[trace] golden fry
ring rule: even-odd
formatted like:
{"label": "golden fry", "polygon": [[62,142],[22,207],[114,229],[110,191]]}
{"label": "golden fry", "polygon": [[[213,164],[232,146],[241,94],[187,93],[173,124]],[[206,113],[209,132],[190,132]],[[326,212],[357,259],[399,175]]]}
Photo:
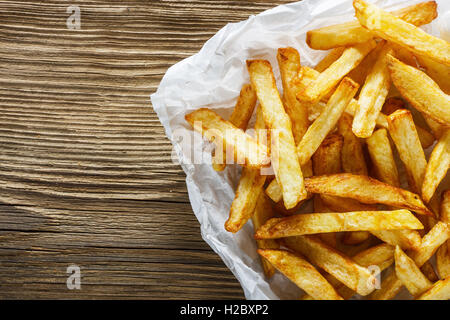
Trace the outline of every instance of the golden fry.
{"label": "golden fry", "polygon": [[[274,213],[270,202],[265,195],[265,194],[261,192],[256,205],[252,219],[253,224],[255,231],[259,228],[269,219],[274,217]],[[257,245],[259,249],[278,249],[279,247],[278,243],[274,240],[257,240]],[[269,278],[274,274],[275,270],[273,266],[269,261],[262,257],[262,265],[265,275]]]}
{"label": "golden fry", "polygon": [[[255,92],[250,84],[245,84],[242,88],[236,104],[230,117],[229,122],[235,126],[245,131],[255,108],[257,99]],[[226,158],[226,150],[223,150],[223,154],[218,153],[214,153],[212,163],[214,170],[219,171],[223,171],[226,166],[225,162]]]}
{"label": "golden fry", "polygon": [[401,109],[388,116],[389,132],[394,142],[399,153],[400,158],[404,164],[408,177],[408,182],[410,187],[414,192],[418,193],[422,190],[422,186],[425,174],[427,163],[423,149],[422,149],[415,125],[412,118],[411,112],[405,109]]}
{"label": "golden fry", "polygon": [[260,145],[250,136],[246,134],[240,129],[229,122],[223,119],[213,111],[205,108],[201,108],[185,116],[186,121],[197,131],[203,134],[208,140],[212,141],[216,138],[222,141],[228,146],[232,147],[235,158],[244,160],[247,167],[257,169],[270,163],[270,160],[267,154],[267,147]]}
{"label": "golden fry", "polygon": [[374,230],[370,233],[384,242],[393,246],[398,246],[404,250],[415,249],[419,248],[422,240],[420,234],[415,230],[409,230],[403,229],[405,230]]}
{"label": "golden fry", "polygon": [[[306,43],[312,48],[318,50],[326,50],[337,47],[353,45],[357,43],[365,42],[373,38],[373,34],[368,30],[362,27],[358,21],[352,21],[344,23],[325,27],[309,31],[307,34]],[[419,26],[424,25],[429,23],[437,17],[437,5],[435,1],[429,1],[406,7],[402,9],[392,12],[392,14],[409,23]]]}
{"label": "golden fry", "polygon": [[429,289],[433,285],[431,281],[422,273],[416,263],[397,246],[395,252],[395,268],[396,274],[400,281],[405,285],[408,290],[413,296],[417,296],[423,293]]}
{"label": "golden fry", "polygon": [[368,75],[362,88],[358,100],[358,108],[353,120],[353,131],[356,136],[362,138],[367,138],[371,136],[376,124],[376,120],[381,110],[389,91],[391,83],[390,76],[387,65],[387,60],[386,55],[393,52],[392,48],[385,42],[381,42],[379,45],[381,49],[377,59],[372,69]]}
{"label": "golden fry", "polygon": [[333,213],[299,214],[283,218],[273,218],[256,231],[255,239],[273,239],[301,235],[333,232],[352,231],[387,230],[406,229],[422,229],[423,227],[419,220],[408,210],[395,210],[393,211],[363,211],[339,213]]}
{"label": "golden fry", "polygon": [[450,298],[450,277],[448,277],[444,279],[437,282],[427,291],[419,297],[418,296],[417,300],[449,300]]}
{"label": "golden fry", "polygon": [[322,300],[342,300],[335,290],[317,270],[308,262],[299,256],[284,250],[259,249],[258,253],[266,259],[288,278],[315,299]]}
{"label": "golden fry", "polygon": [[365,43],[359,44],[353,47],[348,47],[338,59],[325,70],[304,90],[297,95],[298,100],[314,104],[318,102],[334,87],[353,69],[361,62],[364,58],[376,45],[375,40],[371,40]]}
{"label": "golden fry", "polygon": [[300,142],[309,126],[308,113],[306,106],[302,105],[296,98],[297,91],[295,86],[290,83],[297,78],[300,70],[300,57],[298,51],[290,47],[288,48],[282,48],[278,49],[277,59],[279,64],[285,99],[286,100],[285,109],[291,120],[294,139],[296,145]]}
{"label": "golden fry", "polygon": [[285,111],[278,91],[276,85],[275,80],[270,63],[265,60],[246,61],[253,87],[256,92],[263,111],[264,119],[267,127],[272,133],[276,132],[279,136],[270,138],[272,146],[271,151],[272,164],[274,168],[277,181],[282,191],[285,208],[290,209],[296,206],[299,202],[307,197],[302,173],[295,149],[295,143],[293,138],[291,121]]}
{"label": "golden fry", "polygon": [[342,166],[344,172],[360,175],[367,175],[368,172],[363,152],[362,145],[359,139],[354,134],[352,130],[352,117],[345,112],[341,117],[338,123],[338,132],[343,136],[344,140],[341,156]]}
{"label": "golden fry", "polygon": [[422,197],[424,201],[428,203],[435,192],[438,186],[445,176],[447,172],[450,165],[450,130],[446,130],[437,143],[432,152],[427,165],[424,179],[422,187]]}
{"label": "golden fry", "polygon": [[355,82],[348,78],[344,78],[328,102],[326,108],[308,129],[302,140],[298,145],[297,148],[300,164],[303,165],[307,163],[330,131],[334,128],[343,112],[350,101],[356,93],[358,86]]}
{"label": "golden fry", "polygon": [[280,202],[281,201],[283,197],[281,189],[278,184],[276,180],[277,179],[275,179],[271,181],[265,190],[266,195],[269,196],[270,199],[276,203]]}
{"label": "golden fry", "polygon": [[423,72],[417,69],[403,63],[393,57],[388,55],[388,65],[390,72],[392,81],[405,99],[413,106],[430,117],[437,122],[445,126],[450,126],[450,97],[442,91],[436,83],[428,76]]}
{"label": "golden fry", "polygon": [[319,72],[323,72],[325,70],[341,56],[345,49],[345,47],[339,47],[330,51],[314,68],[315,70]]}
{"label": "golden fry", "polygon": [[374,5],[361,0],[354,0],[353,5],[355,9],[356,16],[362,26],[366,28],[376,35],[382,38],[393,42],[399,45],[406,47],[411,51],[418,54],[426,56],[436,61],[444,64],[450,66],[450,44],[444,40],[433,36],[427,33],[421,29],[381,9]]}
{"label": "golden fry", "polygon": [[379,203],[394,207],[407,209],[418,213],[433,216],[432,212],[424,205],[419,196],[406,190],[402,189],[386,184],[374,179],[364,176],[348,174],[339,174],[315,177],[309,178],[304,181],[308,192],[324,194],[355,199],[362,203],[373,204]]}
{"label": "golden fry", "polygon": [[437,62],[425,56],[415,55],[416,59],[418,60],[419,64],[432,79],[436,82],[443,92],[445,92],[447,95],[450,94],[450,67],[443,64]]}
{"label": "golden fry", "polygon": [[366,143],[368,147],[368,150],[377,174],[379,180],[395,187],[400,187],[399,176],[393,153],[386,129],[379,129],[373,133],[372,136],[366,139]]}
{"label": "golden fry", "polygon": [[311,262],[324,270],[353,290],[362,295],[366,295],[374,290],[374,283],[375,279],[372,275],[369,270],[359,265],[346,256],[327,245],[316,236],[301,236],[297,237],[291,237],[284,239],[283,243],[289,248],[306,256]]}

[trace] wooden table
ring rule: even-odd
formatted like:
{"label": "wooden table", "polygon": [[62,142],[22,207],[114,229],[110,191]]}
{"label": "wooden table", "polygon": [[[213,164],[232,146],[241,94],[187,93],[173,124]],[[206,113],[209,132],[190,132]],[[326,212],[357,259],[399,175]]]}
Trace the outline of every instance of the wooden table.
{"label": "wooden table", "polygon": [[[191,209],[185,186],[185,176],[180,167],[171,162],[171,146],[149,101],[150,94],[154,92],[168,67],[198,51],[206,40],[227,23],[239,21],[285,1],[22,1],[0,1],[0,299],[24,298],[29,299],[58,298],[80,299],[103,298],[181,299],[244,298],[240,285],[218,257],[201,238],[198,223]],[[81,271],[81,289],[68,290],[66,283],[69,265],[77,265]],[[70,4],[80,7],[81,29],[69,30],[66,22],[72,12],[66,13]]]}

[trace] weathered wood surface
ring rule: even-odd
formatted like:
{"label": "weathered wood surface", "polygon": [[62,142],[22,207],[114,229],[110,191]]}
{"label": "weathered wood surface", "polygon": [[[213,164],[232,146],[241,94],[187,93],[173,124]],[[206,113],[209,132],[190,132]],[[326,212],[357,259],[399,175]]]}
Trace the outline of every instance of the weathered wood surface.
{"label": "weathered wood surface", "polygon": [[[154,92],[168,67],[198,51],[204,42],[228,22],[235,22],[286,1],[27,1],[0,1],[0,299],[24,298],[29,299],[56,298],[122,298],[169,299],[244,298],[240,285],[218,257],[201,239],[198,223],[189,204],[182,169],[170,161],[171,147],[149,101],[149,95]],[[81,290],[68,290],[66,286],[66,268],[72,264],[81,266]],[[70,4],[79,5],[81,12],[81,30],[69,30],[65,24],[69,14],[65,11]]]}

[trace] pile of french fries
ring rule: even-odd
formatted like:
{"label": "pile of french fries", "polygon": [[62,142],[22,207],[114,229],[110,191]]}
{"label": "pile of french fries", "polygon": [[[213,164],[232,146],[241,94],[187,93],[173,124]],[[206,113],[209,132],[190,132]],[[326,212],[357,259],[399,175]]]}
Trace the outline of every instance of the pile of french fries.
{"label": "pile of french fries", "polygon": [[[238,232],[251,218],[264,273],[269,279],[277,269],[305,292],[301,299],[350,299],[356,294],[371,299],[393,299],[404,286],[414,298],[419,300],[450,299],[450,191],[438,188],[447,174],[450,163],[450,44],[419,29],[437,17],[437,4],[433,1],[413,5],[394,12],[387,12],[362,0],[353,0],[357,20],[307,32],[307,44],[314,49],[331,51],[314,69],[301,65],[299,53],[295,48],[279,48],[277,54],[283,89],[282,95],[278,92],[271,64],[265,60],[248,60],[247,65],[251,83],[244,85],[230,119],[225,120],[211,110],[203,108],[188,114],[186,120],[216,146],[212,162],[215,170],[223,171],[229,158],[243,166],[242,173],[225,227],[228,232]],[[245,131],[254,112],[256,116],[254,136]],[[304,213],[305,203],[313,204],[314,212]],[[424,149],[433,148],[427,160]],[[435,266],[429,260],[434,257],[436,261]],[[380,281],[380,273],[387,268]],[[401,172],[406,172],[403,183]]]}

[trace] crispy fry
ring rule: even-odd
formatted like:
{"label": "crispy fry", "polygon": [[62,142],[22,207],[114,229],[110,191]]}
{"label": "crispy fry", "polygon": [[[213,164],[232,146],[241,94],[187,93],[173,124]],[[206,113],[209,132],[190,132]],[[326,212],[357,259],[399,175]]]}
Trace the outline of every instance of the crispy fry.
{"label": "crispy fry", "polygon": [[271,181],[265,190],[266,195],[269,196],[270,199],[276,203],[282,200],[283,197],[281,189],[278,184],[276,180],[277,179],[275,179]]}
{"label": "crispy fry", "polygon": [[341,56],[345,49],[345,47],[337,47],[339,48],[335,48],[328,53],[314,68],[315,70],[319,72],[323,72],[325,70]]}
{"label": "crispy fry", "polygon": [[201,108],[185,116],[186,121],[197,131],[201,133],[211,141],[216,137],[217,137],[228,146],[232,147],[235,158],[245,160],[245,166],[256,169],[268,164],[270,160],[267,154],[267,147],[260,145],[250,136],[246,134],[240,129],[236,127],[229,122],[224,120],[212,110],[204,108]]}
{"label": "crispy fry", "polygon": [[[394,261],[394,247],[387,244],[381,244],[365,250],[352,257],[352,260],[361,266],[366,268],[372,266],[378,266],[380,272],[384,270],[390,266]],[[325,277],[333,286],[340,295],[346,300],[352,297],[356,293],[335,278],[329,274],[326,274]],[[306,300],[310,298],[310,296],[306,296],[301,299]]]}
{"label": "crispy fry", "polygon": [[[357,43],[365,42],[372,39],[373,35],[370,31],[362,27],[358,21],[352,21],[344,23],[321,28],[309,31],[307,34],[306,42],[311,48],[319,50],[325,50],[337,47],[353,45]],[[428,24],[437,17],[437,5],[435,1],[429,1],[406,7],[402,9],[392,12],[392,14],[407,22],[418,26]]]}
{"label": "crispy fry", "polygon": [[423,293],[427,290],[433,285],[431,281],[421,272],[419,268],[413,260],[409,257],[397,246],[395,252],[395,268],[396,274],[399,279],[406,287],[411,294],[415,297]]}
{"label": "crispy fry", "polygon": [[327,195],[322,193],[321,197],[327,207],[334,211],[339,212],[362,211],[376,211],[377,207],[374,205],[364,204],[357,201],[353,199]]}
{"label": "crispy fry", "polygon": [[[439,222],[424,236],[420,247],[416,250],[411,252],[410,258],[411,257],[418,267],[422,267],[433,255],[436,251],[449,237],[449,231],[445,223]],[[385,300],[393,298],[402,289],[402,283],[398,278],[395,272],[392,272],[382,283],[380,289],[372,293],[368,298],[372,300]]]}
{"label": "crispy fry", "polygon": [[320,267],[353,290],[362,295],[367,295],[375,289],[373,285],[375,280],[369,270],[357,264],[349,258],[327,245],[317,237],[313,236],[300,236],[298,237],[292,237],[284,239],[284,244],[289,248],[304,255],[314,264]]}
{"label": "crispy fry", "polygon": [[[450,240],[447,240],[438,250],[436,256],[436,264],[439,275],[441,279],[446,278],[450,275]],[[449,225],[450,225],[450,189],[442,193],[442,197],[440,215],[441,220]]]}
{"label": "crispy fry", "polygon": [[419,248],[422,240],[420,235],[418,231],[412,230],[375,230],[370,232],[372,234],[384,242],[393,246],[398,246],[404,250],[415,249]]}
{"label": "crispy fry", "polygon": [[290,47],[288,48],[282,48],[278,49],[277,59],[279,64],[281,77],[283,85],[284,95],[286,101],[285,105],[285,109],[291,120],[293,133],[294,138],[296,145],[300,142],[306,131],[309,125],[308,115],[306,106],[301,104],[296,98],[297,91],[295,86],[290,83],[297,77],[300,70],[300,57],[298,51]]}
{"label": "crispy fry", "polygon": [[439,278],[436,273],[433,266],[430,261],[427,261],[420,269],[427,279],[431,281],[432,283],[438,281],[439,279]]}
{"label": "crispy fry", "polygon": [[350,101],[356,93],[358,86],[355,82],[348,78],[344,78],[330,99],[325,109],[321,114],[308,129],[302,140],[298,145],[297,148],[300,164],[304,165],[309,161],[329,132],[334,128],[343,112]]}
{"label": "crispy fry", "polygon": [[299,256],[284,250],[259,249],[258,253],[273,264],[276,268],[297,285],[315,299],[322,300],[342,300],[335,290],[315,268],[308,262]]}
{"label": "crispy fry", "polygon": [[384,182],[391,185],[395,187],[400,187],[399,177],[397,167],[394,158],[393,153],[386,129],[379,129],[373,133],[371,137],[367,138],[366,141],[371,159],[378,177],[380,181]]}
{"label": "crispy fry", "polygon": [[379,56],[380,50],[381,49],[379,45],[377,45],[377,47],[364,57],[364,59],[359,63],[357,67],[350,71],[347,76],[351,78],[360,85],[360,89],[361,89],[368,75],[372,69]]}
{"label": "crispy fry", "polygon": [[256,231],[255,239],[273,239],[301,235],[333,232],[352,231],[387,230],[406,229],[421,229],[424,227],[416,217],[408,210],[396,210],[392,211],[363,211],[340,213],[299,214],[283,218],[273,218]]}
{"label": "crispy fry", "polygon": [[449,300],[450,298],[450,277],[448,277],[444,279],[437,282],[427,291],[419,297],[418,296],[417,300]]}
{"label": "crispy fry", "polygon": [[299,202],[307,197],[307,194],[304,185],[302,172],[300,166],[295,150],[295,143],[293,138],[291,121],[285,111],[278,92],[270,63],[265,60],[254,60],[246,62],[249,71],[252,84],[257,94],[260,103],[262,107],[264,117],[267,128],[274,134],[274,128],[278,135],[275,139],[271,138],[272,147],[271,152],[272,163],[274,167],[277,181],[281,188],[286,209],[290,209],[296,206]]}
{"label": "crispy fry", "polygon": [[[315,195],[313,199],[314,211],[314,212],[319,213],[330,212],[330,209],[325,205],[320,196],[321,195]],[[335,233],[324,233],[319,235],[322,241],[323,241],[330,246],[334,248],[336,248],[337,244],[337,234]]]}
{"label": "crispy fry", "polygon": [[341,172],[341,152],[344,140],[342,136],[338,134],[329,134],[323,141],[320,145],[315,153],[313,154],[312,159],[313,167],[315,175],[321,175],[326,174],[337,173]]}
{"label": "crispy fry", "polygon": [[434,81],[422,71],[407,65],[403,63],[391,56],[388,56],[388,65],[390,72],[392,81],[405,99],[409,101],[412,106],[429,116],[439,123],[445,126],[450,126],[450,97],[444,93]]}
{"label": "crispy fry", "polygon": [[432,152],[427,165],[424,180],[422,187],[422,197],[427,204],[435,192],[439,184],[445,176],[447,172],[450,165],[450,130],[447,130],[441,137]]}
{"label": "crispy fry", "polygon": [[450,67],[443,64],[437,62],[425,56],[415,55],[416,59],[418,60],[419,64],[432,79],[436,82],[443,92],[450,95]]}
{"label": "crispy fry", "polygon": [[363,59],[376,45],[375,41],[371,40],[367,42],[355,46],[347,48],[339,58],[324,71],[304,90],[297,95],[297,97],[300,101],[304,101],[313,104],[318,102],[334,87],[353,69],[360,63]]}
{"label": "crispy fry", "polygon": [[342,197],[351,198],[363,203],[372,204],[378,203],[399,208],[402,208],[414,211],[420,214],[433,215],[416,194],[410,192],[381,182],[366,176],[354,175],[345,173],[339,174],[322,176],[309,178],[305,180],[305,184],[308,191],[312,193],[316,193],[325,194]]}
{"label": "crispy fry", "polygon": [[449,43],[442,39],[437,38],[427,33],[421,29],[381,9],[374,5],[361,0],[354,0],[353,4],[356,16],[362,26],[366,28],[376,35],[386,40],[392,41],[397,44],[408,48],[413,52],[423,55],[443,64],[450,65],[450,47]]}
{"label": "crispy fry", "polygon": [[[389,115],[400,109],[405,109],[405,104],[402,98],[392,97],[387,99],[384,105],[382,110],[385,114]],[[429,147],[434,143],[435,139],[434,135],[427,131],[427,130],[416,124],[416,127],[419,138],[423,149],[427,149]]]}
{"label": "crispy fry", "polygon": [[[255,92],[250,84],[245,84],[242,88],[236,104],[230,117],[229,122],[235,126],[245,131],[247,127],[249,121],[253,113],[256,103],[257,98]],[[218,153],[213,155],[212,165],[215,171],[223,171],[226,166],[225,162],[226,158],[226,150],[223,150],[223,154]]]}
{"label": "crispy fry", "polygon": [[448,241],[442,245],[438,250],[436,254],[436,265],[439,276],[442,279],[446,278],[450,276],[450,242]]}
{"label": "crispy fry", "polygon": [[350,115],[344,113],[341,117],[338,123],[338,132],[343,136],[344,140],[341,156],[343,171],[349,173],[361,175],[367,175],[368,172],[361,144],[359,140],[352,131],[352,119]]}
{"label": "crispy fry", "polygon": [[427,164],[424,152],[421,145],[410,111],[403,109],[401,109],[388,116],[389,132],[398,150],[400,158],[404,164],[408,177],[408,182],[411,189],[416,193],[420,193],[424,178]]}
{"label": "crispy fry", "polygon": [[265,181],[266,177],[261,175],[258,169],[243,168],[241,177],[236,192],[236,194],[231,206],[229,219],[225,222],[225,228],[227,231],[235,233],[241,229],[244,225],[252,216],[258,199]]}
{"label": "crispy fry", "polygon": [[379,45],[381,49],[377,59],[373,67],[368,75],[362,88],[358,100],[358,108],[353,120],[353,124],[352,128],[355,135],[361,138],[367,138],[371,136],[376,124],[376,121],[383,105],[388,94],[391,83],[390,77],[387,65],[387,60],[386,55],[393,52],[392,48],[385,42],[381,42]]}
{"label": "crispy fry", "polygon": [[439,222],[423,237],[422,242],[418,250],[412,252],[410,256],[416,263],[420,268],[427,261],[431,258],[440,246],[449,238],[450,234],[448,227],[444,222]]}
{"label": "crispy fry", "polygon": [[[267,198],[264,193],[260,193],[252,218],[253,225],[255,230],[262,226],[268,219],[273,218],[274,214],[272,207],[269,200]],[[259,249],[278,249],[279,247],[278,243],[274,240],[257,240],[257,245]],[[262,257],[262,265],[265,275],[269,278],[274,274],[275,270],[273,266],[269,261]]]}
{"label": "crispy fry", "polygon": [[[244,225],[253,215],[259,198],[263,190],[263,186],[267,176],[261,175],[259,169],[252,169],[244,167],[242,171],[237,190],[236,189],[235,197],[231,205],[229,217],[225,224],[225,229],[230,232],[234,233],[240,230]],[[267,142],[262,140],[262,136],[266,135],[265,125],[262,113],[261,106],[257,110],[257,115],[255,125],[257,140],[259,144],[263,145]]]}

